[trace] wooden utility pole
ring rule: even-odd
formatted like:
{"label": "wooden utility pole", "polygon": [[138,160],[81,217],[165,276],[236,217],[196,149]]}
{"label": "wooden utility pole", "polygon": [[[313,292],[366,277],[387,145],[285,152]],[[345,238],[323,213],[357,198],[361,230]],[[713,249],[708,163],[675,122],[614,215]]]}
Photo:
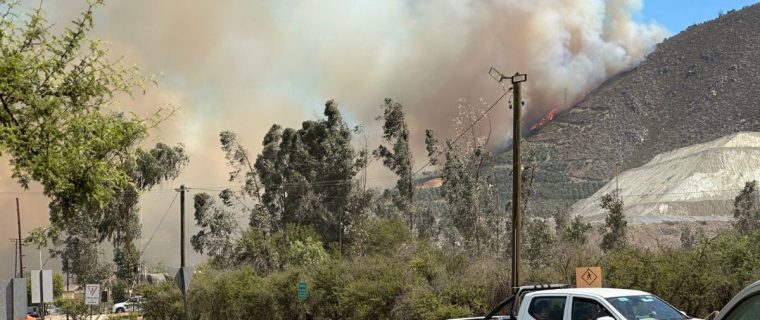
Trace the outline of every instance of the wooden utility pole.
{"label": "wooden utility pole", "polygon": [[183,273],[188,272],[186,269],[185,238],[185,193],[188,189],[182,184],[179,189],[176,189],[176,191],[180,192],[180,233],[181,241],[180,239],[181,265],[179,275],[182,282],[182,286],[181,287],[183,300],[184,312],[184,319],[187,320],[189,319],[188,307],[187,302],[187,292],[186,287],[188,284],[184,282],[185,277]]}
{"label": "wooden utility pole", "polygon": [[527,80],[526,75],[518,72],[511,79],[513,87],[513,176],[512,219],[513,223],[512,238],[512,288],[517,288],[520,284],[520,259],[521,237],[522,224],[521,199],[521,176],[522,172],[520,147],[522,135],[521,122],[521,109],[522,105],[521,94],[521,83]]}
{"label": "wooden utility pole", "polygon": [[181,262],[180,267],[184,268],[186,264],[185,251],[185,194],[187,188],[182,184],[178,190],[180,193],[180,246]]}
{"label": "wooden utility pole", "polygon": [[20,276],[18,277],[23,278],[24,271],[23,262],[23,256],[22,247],[23,239],[21,236],[20,210],[20,209],[18,196],[16,198],[17,219],[18,231],[18,251]]}
{"label": "wooden utility pole", "polygon": [[504,75],[493,67],[489,70],[489,74],[492,78],[500,83],[507,78],[511,81],[513,94],[512,105],[509,106],[513,109],[513,184],[512,211],[512,271],[511,286],[515,291],[520,283],[520,259],[521,237],[522,224],[521,199],[521,176],[522,172],[520,148],[522,135],[521,122],[522,101],[521,98],[521,83],[527,81],[527,75],[518,72],[510,77]]}

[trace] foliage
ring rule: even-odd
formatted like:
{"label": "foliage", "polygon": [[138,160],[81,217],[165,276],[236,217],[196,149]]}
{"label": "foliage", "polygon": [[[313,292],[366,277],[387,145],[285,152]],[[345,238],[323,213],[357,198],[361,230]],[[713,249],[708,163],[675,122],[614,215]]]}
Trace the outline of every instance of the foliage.
{"label": "foliage", "polygon": [[196,234],[191,237],[191,244],[194,250],[200,253],[205,253],[213,259],[213,263],[223,267],[228,266],[234,254],[234,238],[237,230],[237,222],[234,218],[233,213],[229,210],[231,206],[231,195],[229,190],[225,190],[220,194],[223,204],[219,206],[214,199],[206,193],[199,193],[194,196],[194,206],[195,210],[194,217],[200,230]]}
{"label": "foliage", "polygon": [[760,274],[760,249],[756,244],[760,238],[760,234],[756,233],[745,235],[724,231],[715,238],[702,240],[692,249],[677,248],[664,250],[659,252],[629,247],[608,252],[601,264],[604,270],[604,286],[639,289],[651,292],[658,295],[675,306],[691,315],[701,316],[719,309],[736,293],[743,287],[757,279]]}
{"label": "foliage", "polygon": [[259,176],[264,192],[261,198],[263,206],[272,222],[272,230],[262,229],[268,234],[281,231],[289,224],[311,225],[329,243],[340,239],[344,227],[350,226],[356,217],[356,212],[348,211],[352,199],[353,183],[352,179],[363,166],[365,158],[361,152],[356,152],[351,144],[352,131],[344,121],[335,103],[331,100],[325,104],[324,114],[326,119],[305,121],[300,129],[284,128],[278,125],[272,126],[263,141],[264,147],[262,153],[258,156],[254,166]]}
{"label": "foliage", "polygon": [[403,107],[400,103],[396,102],[387,97],[384,102],[382,119],[383,136],[384,144],[381,144],[373,153],[374,156],[383,160],[383,165],[395,173],[400,178],[397,180],[396,187],[398,193],[394,194],[394,203],[407,219],[410,228],[414,229],[415,222],[413,202],[415,189],[414,187],[412,167],[413,161],[409,145],[409,130],[405,118]]}
{"label": "foliage", "polygon": [[111,287],[112,297],[111,297],[114,302],[118,302],[125,301],[129,298],[129,290],[131,285],[124,280],[116,279],[112,282]]}
{"label": "foliage", "polygon": [[138,148],[135,152],[134,157],[123,159],[121,165],[134,183],[135,188],[117,190],[117,194],[99,210],[94,210],[101,221],[98,225],[100,236],[99,240],[110,239],[114,246],[114,263],[116,267],[116,277],[130,284],[135,284],[140,261],[141,249],[136,247],[134,240],[139,237],[141,228],[138,216],[140,193],[151,189],[162,182],[176,178],[182,169],[189,161],[182,145],[172,147],[159,142],[155,147],[149,150]]}
{"label": "foliage", "polygon": [[355,231],[352,235],[352,253],[356,255],[389,254],[395,251],[400,245],[411,240],[412,236],[412,232],[401,218],[386,218],[384,219],[366,219],[359,221]]}
{"label": "foliage", "polygon": [[590,223],[584,223],[581,216],[577,215],[572,219],[569,218],[570,215],[570,211],[568,207],[558,207],[552,216],[555,222],[555,232],[560,242],[567,242],[579,245],[585,245],[588,240],[587,233],[593,228]]}
{"label": "foliage", "polygon": [[75,297],[75,299],[59,299],[55,300],[55,305],[57,306],[59,313],[68,317],[72,320],[81,320],[88,319],[90,314],[90,307],[84,304],[84,295],[80,294]]}
{"label": "foliage", "polygon": [[757,181],[751,181],[746,183],[739,195],[737,195],[734,201],[734,206],[733,215],[735,219],[734,224],[734,228],[743,234],[751,233],[760,230],[760,191],[758,191]]}
{"label": "foliage", "polygon": [[[74,272],[80,280],[101,281],[104,274],[94,275],[105,267],[96,262],[97,244],[107,238],[114,242],[117,277],[134,281],[140,251],[134,246],[133,239],[139,235],[139,226],[134,213],[139,193],[166,179],[176,177],[178,170],[187,160],[182,150],[159,144],[149,152],[138,148],[150,128],[161,120],[158,113],[146,119],[115,110],[115,97],[144,90],[145,78],[134,68],[128,68],[109,60],[109,52],[97,41],[87,37],[94,27],[93,10],[103,1],[92,1],[87,9],[60,34],[51,33],[54,29],[46,20],[42,8],[24,14],[16,2],[0,1],[3,11],[0,18],[0,149],[10,160],[12,176],[26,189],[32,181],[41,184],[45,195],[51,199],[49,206],[51,227],[41,237],[52,238],[54,246],[64,245],[66,250],[52,249],[54,255],[61,254],[74,265],[86,265]],[[168,167],[156,166],[164,163],[169,162]]]}
{"label": "foliage", "polygon": [[142,284],[135,289],[144,297],[141,303],[143,314],[146,319],[156,319],[179,320],[184,318],[184,306],[182,300],[182,296],[179,290],[173,282],[166,281],[159,284]]}
{"label": "foliage", "polygon": [[[64,289],[64,280],[63,276],[59,273],[53,273],[53,277],[52,281],[53,287],[53,298],[56,299],[60,297]],[[26,277],[26,283],[27,301],[31,301],[31,277]]]}
{"label": "foliage", "polygon": [[78,216],[91,213],[80,209],[84,205],[100,207],[116,196],[118,190],[133,188],[133,182],[126,171],[116,164],[121,159],[129,158],[135,147],[146,135],[146,129],[155,123],[156,118],[147,120],[111,110],[114,97],[121,93],[130,94],[143,86],[143,79],[134,68],[126,68],[108,60],[108,51],[101,46],[99,41],[87,39],[87,34],[93,29],[93,7],[102,2],[96,1],[61,34],[53,34],[41,8],[27,14],[20,11],[15,3],[2,1],[5,13],[0,16],[0,101],[0,148],[10,160],[13,177],[25,188],[34,180],[43,186],[45,195],[51,198],[50,208],[51,224],[63,227]]}
{"label": "foliage", "polygon": [[129,314],[117,314],[109,315],[104,319],[109,320],[138,320],[140,319],[138,315],[139,314],[131,313]]}
{"label": "foliage", "polygon": [[626,235],[627,223],[623,210],[623,201],[618,195],[606,194],[601,199],[601,207],[609,212],[605,218],[605,228],[601,246],[602,250],[619,249],[626,245]]}
{"label": "foliage", "polygon": [[526,258],[531,266],[531,267],[536,268],[540,267],[548,263],[548,259],[552,258],[549,254],[549,250],[556,244],[557,240],[555,233],[543,219],[538,218],[536,219],[530,219],[526,221],[525,232],[526,237],[525,246]]}
{"label": "foliage", "polygon": [[[459,142],[447,139],[442,151],[438,151],[438,141],[433,131],[428,128],[425,139],[430,164],[442,164],[440,193],[447,205],[446,215],[442,219],[444,227],[449,224],[455,228],[457,232],[446,232],[449,241],[457,244],[462,239],[465,247],[480,253],[486,250],[500,254],[501,236],[504,232],[504,214],[499,198],[496,177],[492,170],[486,170],[494,163],[491,154],[486,148],[490,138],[490,127],[487,134],[481,134],[482,128],[473,125],[482,115],[483,110],[459,103],[460,114],[454,119],[454,125],[464,139]],[[445,154],[444,161],[438,158]]]}

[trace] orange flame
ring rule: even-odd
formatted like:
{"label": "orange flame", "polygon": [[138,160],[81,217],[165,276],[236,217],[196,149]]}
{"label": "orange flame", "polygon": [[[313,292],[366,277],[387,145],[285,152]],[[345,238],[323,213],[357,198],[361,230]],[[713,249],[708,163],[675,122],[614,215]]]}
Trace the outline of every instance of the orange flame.
{"label": "orange flame", "polygon": [[544,126],[548,123],[554,119],[555,114],[558,110],[558,108],[554,107],[543,117],[536,123],[531,127],[531,130],[535,130]]}

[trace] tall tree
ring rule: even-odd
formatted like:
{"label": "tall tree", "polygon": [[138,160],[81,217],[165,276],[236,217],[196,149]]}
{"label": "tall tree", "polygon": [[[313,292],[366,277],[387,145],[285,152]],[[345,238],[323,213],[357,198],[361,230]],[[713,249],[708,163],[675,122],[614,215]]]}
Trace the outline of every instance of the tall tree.
{"label": "tall tree", "polygon": [[399,178],[396,184],[398,195],[394,201],[401,212],[406,215],[408,226],[414,230],[414,209],[413,204],[414,194],[413,173],[412,169],[413,161],[409,145],[409,132],[402,105],[386,97],[383,108],[383,139],[385,142],[378,147],[373,153],[375,157],[383,160],[384,166],[394,172]]}
{"label": "tall tree", "polygon": [[263,152],[258,156],[254,166],[259,176],[264,191],[261,197],[262,208],[268,212],[272,231],[283,231],[287,224],[308,224],[313,226],[326,242],[338,241],[342,233],[342,226],[352,223],[357,213],[350,211],[355,174],[363,168],[365,158],[363,152],[356,152],[351,144],[353,131],[343,119],[334,101],[330,100],[325,105],[324,114],[326,119],[305,121],[299,129],[288,128],[283,130],[280,125],[273,125],[265,136]]}
{"label": "tall tree", "polygon": [[232,192],[228,190],[220,192],[219,197],[222,201],[222,205],[217,204],[215,200],[208,193],[202,193],[194,195],[194,217],[200,229],[196,234],[191,237],[191,244],[194,250],[201,253],[206,253],[213,259],[212,262],[216,267],[223,268],[230,266],[234,253],[234,246],[238,232],[237,223],[234,218],[234,213],[229,209],[232,208]]}
{"label": "tall tree", "polygon": [[49,200],[51,227],[44,235],[53,237],[54,244],[66,246],[61,254],[72,263],[68,264],[82,280],[98,278],[85,274],[100,268],[97,244],[106,238],[114,239],[116,260],[120,264],[116,275],[133,279],[138,252],[131,240],[140,233],[133,209],[140,191],[146,188],[139,163],[145,154],[137,150],[139,144],[147,135],[147,129],[161,121],[158,113],[146,119],[111,108],[117,95],[131,95],[145,90],[145,79],[137,70],[109,61],[110,54],[98,41],[86,37],[93,27],[93,8],[103,3],[96,0],[70,25],[60,34],[51,33],[54,29],[45,19],[41,8],[26,14],[16,1],[0,1],[0,149],[10,160],[13,177],[26,189],[32,181],[40,183]]}
{"label": "tall tree", "polygon": [[623,200],[616,194],[606,194],[601,199],[601,207],[608,211],[605,221],[604,233],[601,245],[601,247],[604,251],[623,248],[626,244],[627,223],[623,209]]}
{"label": "tall tree", "polygon": [[735,197],[733,213],[735,220],[733,224],[736,230],[743,234],[748,234],[760,230],[760,191],[758,190],[757,181],[748,181],[745,185],[741,192]]}
{"label": "tall tree", "polygon": [[141,227],[138,215],[140,197],[142,192],[148,191],[162,182],[176,178],[189,160],[182,145],[173,147],[159,142],[153,149],[147,150],[141,148],[137,149],[134,156],[123,160],[121,164],[123,170],[128,173],[135,186],[115,191],[116,195],[99,210],[93,209],[100,222],[97,229],[100,235],[100,241],[110,239],[114,247],[114,260],[117,278],[134,285],[140,262],[141,248],[136,248],[135,241],[140,235]]}
{"label": "tall tree", "polygon": [[486,169],[492,161],[491,153],[485,148],[490,138],[490,124],[484,134],[481,126],[476,125],[481,118],[484,111],[475,106],[467,105],[461,99],[459,107],[460,113],[454,120],[454,126],[460,133],[459,137],[464,139],[457,141],[447,140],[442,152],[438,151],[437,140],[432,130],[427,130],[425,140],[431,164],[437,164],[441,162],[437,157],[444,155],[441,173],[443,182],[440,191],[448,206],[448,215],[467,247],[481,253],[484,246],[497,251],[502,246],[496,242],[503,229],[499,206],[497,188],[495,188],[495,178],[492,171]]}

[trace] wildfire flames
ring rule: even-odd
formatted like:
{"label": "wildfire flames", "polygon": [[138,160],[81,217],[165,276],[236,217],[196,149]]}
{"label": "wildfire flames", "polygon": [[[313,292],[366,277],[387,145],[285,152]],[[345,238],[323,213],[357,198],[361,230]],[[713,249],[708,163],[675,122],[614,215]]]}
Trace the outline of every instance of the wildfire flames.
{"label": "wildfire flames", "polygon": [[554,107],[543,117],[531,127],[531,130],[535,130],[544,126],[551,121],[552,121],[558,109],[557,107]]}

